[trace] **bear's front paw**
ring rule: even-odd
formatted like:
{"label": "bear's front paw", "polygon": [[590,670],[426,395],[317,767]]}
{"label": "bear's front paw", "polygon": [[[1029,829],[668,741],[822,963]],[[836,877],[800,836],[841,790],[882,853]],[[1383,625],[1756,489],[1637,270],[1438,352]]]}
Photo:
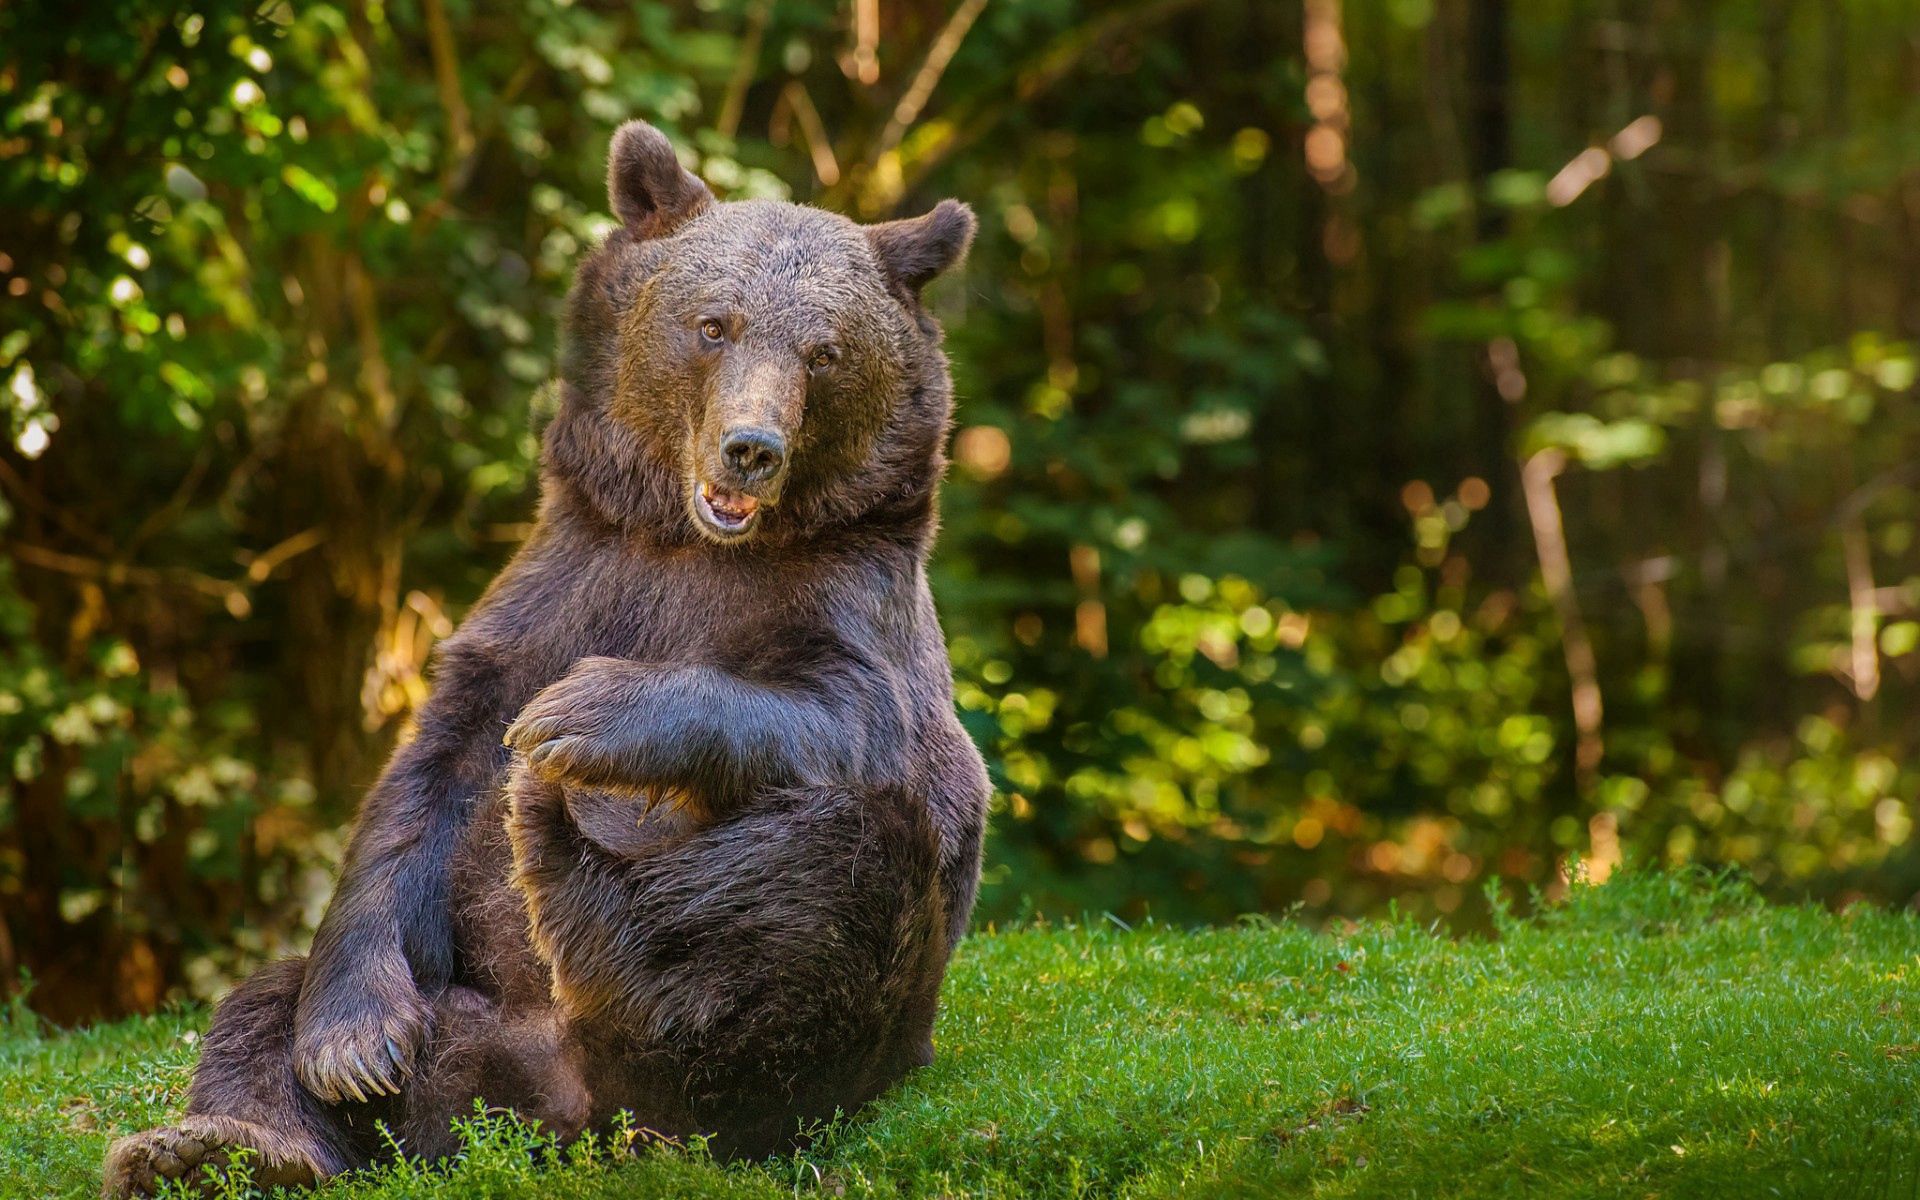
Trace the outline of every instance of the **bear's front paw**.
{"label": "bear's front paw", "polygon": [[309,1092],[328,1103],[367,1102],[375,1097],[398,1095],[405,1080],[412,1074],[414,1058],[424,1041],[426,1021],[413,1004],[382,1005],[373,996],[364,994],[345,1004],[319,1004],[316,1012],[303,1001],[301,1019],[297,1021],[292,1058],[296,1076]]}
{"label": "bear's front paw", "polygon": [[504,743],[526,755],[528,767],[537,777],[553,782],[626,790],[639,787],[642,781],[630,778],[629,747],[635,710],[624,689],[624,671],[603,666],[600,660],[586,660],[566,677],[543,690],[529,702],[506,732]]}

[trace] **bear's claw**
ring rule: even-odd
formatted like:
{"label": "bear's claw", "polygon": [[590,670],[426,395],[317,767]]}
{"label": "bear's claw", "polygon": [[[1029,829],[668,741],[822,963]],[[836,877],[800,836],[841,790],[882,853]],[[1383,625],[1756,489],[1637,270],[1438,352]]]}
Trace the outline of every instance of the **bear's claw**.
{"label": "bear's claw", "polygon": [[527,766],[532,773],[546,781],[587,787],[626,790],[628,782],[615,750],[602,739],[591,735],[558,735],[534,745],[527,755]]}
{"label": "bear's claw", "polygon": [[317,1037],[297,1041],[293,1067],[301,1083],[310,1093],[327,1103],[368,1102],[375,1097],[399,1095],[412,1070],[411,1055],[402,1044],[414,1041],[390,1022],[368,1028],[337,1028]]}

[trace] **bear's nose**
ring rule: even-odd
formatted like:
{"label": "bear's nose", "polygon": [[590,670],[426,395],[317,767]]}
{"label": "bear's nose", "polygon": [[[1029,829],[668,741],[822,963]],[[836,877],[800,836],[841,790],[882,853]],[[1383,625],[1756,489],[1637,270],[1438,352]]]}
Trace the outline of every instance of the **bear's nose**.
{"label": "bear's nose", "polygon": [[777,477],[787,460],[785,439],[773,431],[756,428],[744,428],[730,431],[724,438],[721,449],[724,460],[744,483],[758,483]]}

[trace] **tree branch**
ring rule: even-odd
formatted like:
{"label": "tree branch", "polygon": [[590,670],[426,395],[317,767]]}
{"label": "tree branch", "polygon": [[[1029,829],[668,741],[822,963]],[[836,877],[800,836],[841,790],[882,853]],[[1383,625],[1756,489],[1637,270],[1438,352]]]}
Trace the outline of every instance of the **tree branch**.
{"label": "tree branch", "polygon": [[878,141],[874,155],[876,159],[897,147],[907,131],[918,118],[971,28],[986,5],[987,0],[962,0],[930,47],[922,64],[898,102]]}
{"label": "tree branch", "polygon": [[1591,789],[1605,748],[1602,737],[1603,701],[1597,678],[1597,662],[1575,592],[1561,509],[1558,503],[1554,481],[1567,465],[1565,455],[1555,448],[1537,452],[1524,462],[1521,473],[1522,488],[1531,522],[1543,580],[1561,626],[1563,651],[1571,682],[1573,714],[1577,733],[1575,776],[1583,795]]}
{"label": "tree branch", "polygon": [[460,82],[457,54],[451,29],[442,0],[423,0],[428,39],[440,100],[448,121],[447,156],[442,175],[442,193],[449,194],[461,186],[471,170],[476,142],[470,113]]}
{"label": "tree branch", "polygon": [[735,68],[715,121],[715,130],[730,140],[736,135],[744,112],[745,97],[756,73],[765,31],[771,13],[771,0],[758,0],[749,11],[747,27],[737,56]]}

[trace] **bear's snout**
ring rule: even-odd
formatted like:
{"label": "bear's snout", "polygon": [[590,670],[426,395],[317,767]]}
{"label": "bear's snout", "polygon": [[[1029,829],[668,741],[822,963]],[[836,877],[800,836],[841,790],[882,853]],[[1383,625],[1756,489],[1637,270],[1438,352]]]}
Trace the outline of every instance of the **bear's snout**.
{"label": "bear's snout", "polygon": [[786,438],[776,431],[750,426],[732,428],[722,439],[721,452],[723,462],[738,482],[747,485],[775,482],[784,474],[787,461]]}

